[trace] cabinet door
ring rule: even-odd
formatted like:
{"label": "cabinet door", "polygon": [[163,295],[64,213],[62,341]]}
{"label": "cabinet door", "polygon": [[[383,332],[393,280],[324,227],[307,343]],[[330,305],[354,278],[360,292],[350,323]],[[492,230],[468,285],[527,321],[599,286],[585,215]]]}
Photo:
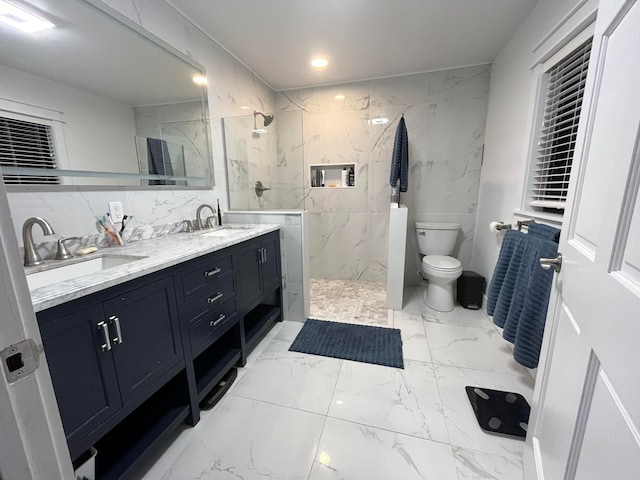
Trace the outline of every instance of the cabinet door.
{"label": "cabinet door", "polygon": [[60,308],[38,314],[38,318],[46,356],[68,444],[72,446],[102,423],[121,407],[122,403],[118,391],[118,385],[111,351],[106,348],[105,332],[99,324],[105,320],[102,305],[98,304],[70,313],[63,312]]}
{"label": "cabinet door", "polygon": [[261,271],[260,256],[261,241],[257,240],[249,241],[244,244],[237,250],[238,260],[237,280],[238,286],[238,292],[241,313],[244,315],[251,306],[263,293],[263,283]]}
{"label": "cabinet door", "polygon": [[152,283],[141,285],[105,302],[104,307],[109,322],[112,339],[114,360],[118,374],[118,381],[123,402],[126,403],[148,387],[182,359],[182,351],[172,277],[166,277]]}
{"label": "cabinet door", "polygon": [[263,287],[265,291],[278,287],[280,283],[280,264],[279,233],[275,232],[266,236],[262,240],[261,245],[264,251],[264,261],[261,265],[262,269]]}

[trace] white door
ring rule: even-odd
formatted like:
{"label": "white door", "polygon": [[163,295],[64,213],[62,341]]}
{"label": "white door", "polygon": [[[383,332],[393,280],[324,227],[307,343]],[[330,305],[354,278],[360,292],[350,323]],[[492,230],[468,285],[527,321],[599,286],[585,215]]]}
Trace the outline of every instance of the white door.
{"label": "white door", "polygon": [[600,0],[589,75],[594,94],[584,104],[582,122],[571,181],[569,208],[566,212],[559,249],[563,256],[562,268],[554,283],[555,308],[550,309],[541,366],[539,370],[528,440],[533,448],[535,469],[524,468],[526,478],[597,480],[640,479],[640,208],[638,193],[640,182],[640,1]]}
{"label": "white door", "polygon": [[33,373],[20,376],[20,372],[27,371],[28,361],[25,368],[19,368],[19,362],[10,362],[11,368],[5,368],[6,359],[0,367],[0,478],[4,480],[37,480],[41,479],[60,480],[73,478],[72,468],[49,374],[42,350],[42,345],[21,262],[4,186],[0,176],[0,352],[7,352],[8,359],[15,358],[12,347],[29,338],[33,339],[39,350],[40,366]]}

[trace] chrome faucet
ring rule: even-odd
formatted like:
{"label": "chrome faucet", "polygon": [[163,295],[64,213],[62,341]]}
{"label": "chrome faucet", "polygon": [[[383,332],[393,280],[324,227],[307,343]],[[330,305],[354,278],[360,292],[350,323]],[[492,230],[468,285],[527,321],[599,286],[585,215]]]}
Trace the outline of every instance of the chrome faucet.
{"label": "chrome faucet", "polygon": [[30,217],[24,223],[22,229],[22,233],[24,249],[24,266],[35,266],[44,263],[37,251],[34,244],[32,230],[34,224],[38,224],[42,229],[45,235],[51,235],[55,234],[54,230],[46,220],[40,217]]}
{"label": "chrome faucet", "polygon": [[[202,213],[203,208],[209,208],[214,215],[213,216],[214,220],[217,212],[213,206],[206,204],[202,204],[197,208],[196,215],[197,225],[199,229],[205,229],[205,226],[203,224],[201,216],[201,211]],[[206,228],[210,228],[213,226],[211,221],[209,217],[207,223],[207,227]]]}

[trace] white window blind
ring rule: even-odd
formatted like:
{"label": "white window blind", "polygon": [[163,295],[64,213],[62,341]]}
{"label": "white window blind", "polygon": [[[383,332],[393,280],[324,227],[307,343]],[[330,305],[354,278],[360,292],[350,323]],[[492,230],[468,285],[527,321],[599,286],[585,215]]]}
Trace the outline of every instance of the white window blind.
{"label": "white window blind", "polygon": [[566,201],[585,87],[592,42],[591,38],[572,51],[552,67],[547,73],[548,82],[546,98],[537,148],[530,201],[530,206],[553,211],[564,210]]}
{"label": "white window blind", "polygon": [[[8,117],[0,117],[0,166],[36,169],[54,169],[57,165],[52,129],[50,125],[41,124]],[[19,184],[17,185],[36,184],[60,184],[60,179],[55,176],[36,175],[32,173],[27,174],[17,173],[3,173],[4,184]]]}

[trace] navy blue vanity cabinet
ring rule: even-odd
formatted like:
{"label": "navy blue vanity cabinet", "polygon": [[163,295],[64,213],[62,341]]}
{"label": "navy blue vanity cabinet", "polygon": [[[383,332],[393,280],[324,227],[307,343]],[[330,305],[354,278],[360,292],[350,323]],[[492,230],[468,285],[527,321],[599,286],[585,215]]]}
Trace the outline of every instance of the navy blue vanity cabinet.
{"label": "navy blue vanity cabinet", "polygon": [[[45,351],[72,459],[76,458],[142,404],[185,366],[172,275],[144,277],[38,313],[38,318]],[[182,421],[189,414],[186,400],[179,414]]]}
{"label": "navy blue vanity cabinet", "polygon": [[165,278],[123,293],[104,302],[104,309],[110,326],[113,355],[118,375],[118,381],[121,397],[125,404],[141,392],[146,390],[167,371],[183,359],[172,277]]}
{"label": "navy blue vanity cabinet", "polygon": [[265,294],[271,290],[280,286],[280,253],[279,232],[275,231],[243,243],[237,251],[238,258],[239,292],[241,310],[244,315],[257,305]]}
{"label": "navy blue vanity cabinet", "polygon": [[238,262],[238,292],[240,308],[243,318],[242,326],[243,340],[243,365],[247,356],[267,331],[273,322],[282,320],[282,300],[280,243],[279,232],[275,231],[264,235],[242,244],[237,250]]}
{"label": "navy blue vanity cabinet", "polygon": [[186,327],[188,333],[185,342],[185,351],[193,363],[187,365],[187,369],[192,371],[195,394],[194,402],[200,403],[232,367],[238,364],[241,357],[241,343],[237,300],[236,259],[234,252],[236,247],[232,246],[190,261],[181,269],[180,282],[182,289],[179,308],[181,320]]}
{"label": "navy blue vanity cabinet", "polygon": [[85,435],[107,420],[122,404],[119,392],[113,357],[106,344],[102,325],[106,325],[102,306],[96,304],[75,310],[51,309],[38,314],[45,352],[64,428],[69,446],[76,445]]}

